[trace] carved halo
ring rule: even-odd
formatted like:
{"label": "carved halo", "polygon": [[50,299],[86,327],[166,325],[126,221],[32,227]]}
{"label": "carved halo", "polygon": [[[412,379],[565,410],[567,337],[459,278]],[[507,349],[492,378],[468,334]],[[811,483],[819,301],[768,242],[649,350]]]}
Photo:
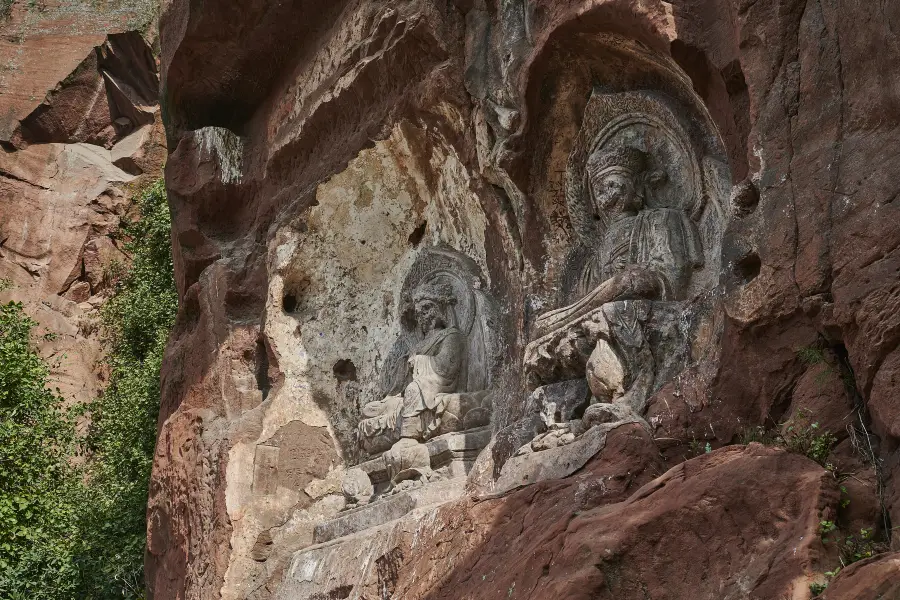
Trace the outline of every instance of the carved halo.
{"label": "carved halo", "polygon": [[401,293],[401,301],[404,306],[404,312],[412,308],[412,298],[415,290],[424,284],[441,284],[451,287],[456,303],[452,308],[456,316],[455,326],[467,335],[471,332],[476,312],[476,302],[473,290],[483,287],[477,265],[467,257],[446,249],[438,248],[429,251],[417,260],[411,269],[404,282]]}
{"label": "carved halo", "polygon": [[566,178],[566,199],[571,223],[582,242],[592,247],[601,242],[595,221],[593,203],[590,198],[585,176],[585,169],[589,156],[597,150],[612,149],[619,146],[630,146],[649,154],[652,168],[666,171],[666,181],[646,203],[649,208],[673,208],[686,211],[694,220],[698,220],[704,211],[707,196],[697,155],[681,121],[661,98],[647,92],[604,93],[595,89],[585,109],[582,125],[568,160]]}

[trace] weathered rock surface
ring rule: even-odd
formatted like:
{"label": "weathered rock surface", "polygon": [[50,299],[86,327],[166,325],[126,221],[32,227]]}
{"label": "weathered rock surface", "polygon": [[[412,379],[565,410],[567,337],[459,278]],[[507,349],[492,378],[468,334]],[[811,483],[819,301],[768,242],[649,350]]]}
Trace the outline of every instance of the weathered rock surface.
{"label": "weathered rock surface", "polygon": [[[109,288],[109,268],[127,261],[122,240],[115,237],[122,220],[133,217],[132,194],[150,177],[158,176],[165,154],[156,100],[158,77],[151,49],[140,33],[123,31],[124,19],[134,17],[134,6],[104,13],[88,6],[46,4],[42,13],[33,12],[23,3],[14,3],[9,19],[0,24],[0,59],[6,64],[0,79],[0,140],[5,148],[0,155],[0,279],[9,280],[10,288],[0,292],[0,301],[20,301],[40,326],[42,354],[49,359],[53,380],[67,399],[88,403],[103,387],[102,354],[98,328],[98,311]],[[116,165],[109,149],[135,123],[143,123],[144,138],[117,154],[141,169],[125,171]],[[143,169],[149,174],[143,178],[134,177]]]}
{"label": "weathered rock surface", "polygon": [[[239,9],[221,3],[171,0],[161,18],[161,76],[170,156],[166,168],[174,220],[173,243],[182,306],[164,366],[162,412],[149,509],[148,585],[154,598],[540,597],[807,598],[810,584],[839,564],[834,549],[819,544],[818,522],[834,518],[841,527],[871,527],[884,540],[900,517],[897,393],[899,236],[894,174],[900,165],[897,80],[899,4],[843,0],[498,2],[244,2]],[[536,385],[522,363],[548,311],[570,306],[580,321],[532,353],[566,379],[587,378],[595,397],[628,405],[652,427],[628,426],[638,467],[606,446],[579,471],[486,501],[458,500],[314,546],[316,526],[341,518],[343,473],[365,461],[354,438],[366,407],[397,391],[385,375],[400,359],[394,348],[415,326],[403,289],[424,255],[437,249],[466,256],[499,309],[481,325],[503,340],[491,379],[491,442],[472,462],[468,491],[486,498],[518,449],[541,431],[541,415],[529,398]],[[840,441],[827,458],[840,482],[805,458],[755,446],[718,449],[806,416]],[[604,299],[601,312],[579,312],[574,295],[597,248],[621,253],[611,267],[627,293]],[[574,486],[601,487],[598,463],[615,481],[669,474],[633,498],[621,488],[575,518]],[[585,242],[619,201],[637,234]],[[649,265],[675,255],[668,278],[647,276]],[[615,145],[641,151],[650,165],[631,167]],[[581,440],[573,408],[567,436]]]}
{"label": "weathered rock surface", "polygon": [[900,595],[900,557],[895,552],[853,564],[841,571],[837,578],[828,586],[826,593],[821,597],[825,600],[839,600],[843,599],[866,600],[874,600],[892,598]]}
{"label": "weathered rock surface", "polygon": [[[0,61],[4,65],[0,81],[3,109],[0,118],[0,141],[19,147],[32,143],[69,143],[85,141],[104,145],[122,134],[121,129],[131,127],[138,123],[152,123],[157,107],[157,79],[155,61],[147,44],[134,29],[152,19],[152,4],[138,0],[110,3],[102,6],[84,2],[64,2],[50,0],[39,4],[18,2],[11,3],[9,15],[0,25],[3,35],[0,45]],[[126,117],[132,124],[115,124],[115,119]]]}
{"label": "weathered rock surface", "polygon": [[[807,459],[757,446],[727,448],[687,462],[639,487],[653,473],[654,457],[641,454],[640,429],[623,429],[612,434],[610,443],[585,470],[569,480],[538,484],[497,500],[452,504],[403,519],[378,531],[297,552],[277,598],[314,598],[347,590],[345,598],[388,597],[416,599],[517,597],[522,598],[760,598],[803,597],[825,551],[818,535],[819,516],[833,510],[837,492],[826,471]],[[625,482],[614,474],[624,467],[632,474]]]}

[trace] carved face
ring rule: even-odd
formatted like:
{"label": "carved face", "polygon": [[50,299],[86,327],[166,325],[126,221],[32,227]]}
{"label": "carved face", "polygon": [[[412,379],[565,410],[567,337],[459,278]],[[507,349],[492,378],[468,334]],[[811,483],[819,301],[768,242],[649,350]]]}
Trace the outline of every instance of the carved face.
{"label": "carved face", "polygon": [[422,333],[426,335],[435,329],[444,328],[446,325],[442,309],[438,303],[430,299],[422,299],[415,303],[415,312],[416,320]]}
{"label": "carved face", "polygon": [[637,193],[633,178],[628,176],[624,173],[618,172],[605,175],[592,182],[592,193],[596,210],[601,213],[617,212],[622,213],[636,212],[642,209],[642,200]]}

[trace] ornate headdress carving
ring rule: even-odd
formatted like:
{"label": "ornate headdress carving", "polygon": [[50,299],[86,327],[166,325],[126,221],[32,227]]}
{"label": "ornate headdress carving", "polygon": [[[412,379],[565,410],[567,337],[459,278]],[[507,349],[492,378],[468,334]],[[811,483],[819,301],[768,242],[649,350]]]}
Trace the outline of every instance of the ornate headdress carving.
{"label": "ornate headdress carving", "polygon": [[591,183],[614,171],[634,177],[637,194],[642,195],[649,208],[665,207],[685,211],[698,222],[710,196],[698,158],[697,150],[688,132],[689,123],[674,112],[665,97],[645,91],[609,93],[595,88],[585,109],[581,127],[567,162],[566,197],[570,221],[581,242],[588,246],[595,246],[601,237],[591,199]]}
{"label": "ornate headdress carving", "polygon": [[420,333],[411,312],[415,303],[425,299],[439,303],[450,324],[457,328],[467,339],[466,364],[460,381],[466,381],[466,390],[480,390],[488,388],[492,369],[499,360],[499,349],[503,347],[501,330],[497,325],[499,318],[495,302],[486,291],[480,268],[472,259],[454,250],[444,247],[432,247],[418,256],[404,280],[401,295],[401,334],[385,360],[382,376],[381,394],[386,395],[397,393],[402,387],[407,371],[407,358],[411,349],[420,341]]}
{"label": "ornate headdress carving", "polygon": [[610,150],[602,151],[596,151],[589,156],[586,167],[589,178],[593,181],[612,173],[619,173],[634,176],[641,174],[648,168],[648,157],[646,153],[629,146],[619,146]]}

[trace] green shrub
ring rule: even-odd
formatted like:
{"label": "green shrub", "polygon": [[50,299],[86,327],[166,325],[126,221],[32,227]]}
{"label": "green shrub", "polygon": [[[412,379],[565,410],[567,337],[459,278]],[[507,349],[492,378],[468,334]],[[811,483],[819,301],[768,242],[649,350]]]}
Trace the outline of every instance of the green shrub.
{"label": "green shrub", "polygon": [[0,0],[0,22],[4,21],[9,18],[13,4],[14,4],[14,0]]}
{"label": "green shrub", "polygon": [[816,583],[809,585],[814,597],[824,591],[828,585],[828,581],[836,577],[844,567],[854,563],[874,556],[889,551],[891,547],[885,542],[879,542],[874,539],[874,530],[870,528],[860,529],[858,534],[852,534],[844,536],[842,532],[832,520],[820,520],[819,535],[823,544],[836,544],[839,551],[841,565],[830,571],[823,573],[827,580],[823,583]]}
{"label": "green shrub", "polygon": [[34,348],[32,337],[36,323],[27,316],[18,302],[0,306],[0,598],[9,599],[29,598],[54,599],[73,598],[78,579],[75,558],[78,537],[77,514],[83,499],[78,469],[70,462],[75,450],[74,416],[63,409],[63,403],[58,393],[48,389],[49,369]]}
{"label": "green shrub", "polygon": [[783,445],[784,441],[782,437],[777,432],[760,425],[761,426],[750,427],[744,428],[739,435],[739,444],[746,445],[754,442],[769,446],[778,446]]}
{"label": "green shrub", "polygon": [[94,500],[92,510],[84,516],[83,528],[88,539],[81,560],[86,576],[84,593],[92,598],[141,598],[143,593],[143,561],[146,538],[146,507],[150,472],[154,450],[160,397],[160,369],[163,353],[177,308],[177,295],[174,281],[170,236],[171,220],[162,179],[143,192],[140,201],[141,219],[121,230],[130,240],[126,247],[132,258],[130,267],[119,271],[114,294],[102,310],[102,326],[108,348],[108,361],[111,373],[108,387],[91,406],[91,426],[85,443],[90,455],[88,479]]}
{"label": "green shrub", "polygon": [[817,421],[808,425],[789,423],[784,436],[785,446],[789,451],[805,455],[816,462],[824,466],[831,450],[837,442],[837,438],[830,432],[821,430]]}
{"label": "green shrub", "polygon": [[[59,394],[48,389],[49,369],[32,345],[36,323],[26,316],[20,303],[0,306],[0,600],[73,600],[140,599],[144,597],[143,559],[146,542],[145,516],[160,397],[159,375],[163,351],[177,308],[170,244],[170,220],[162,181],[157,182],[140,195],[141,220],[121,227],[132,264],[118,270],[114,293],[101,312],[111,378],[107,388],[91,405],[64,410]],[[75,435],[75,417],[79,411],[90,410],[90,428],[81,439]],[[81,454],[85,460],[71,460]]]}
{"label": "green shrub", "polygon": [[[841,561],[844,566],[869,558],[889,550],[889,545],[884,542],[879,542],[874,539],[874,530],[871,528],[863,528],[856,534],[851,534],[844,536],[836,536],[832,539],[838,544],[841,556]],[[823,542],[828,541],[823,538]]]}
{"label": "green shrub", "polygon": [[796,351],[798,357],[805,365],[810,366],[826,362],[826,357],[822,348],[818,346],[808,346],[800,348]]}
{"label": "green shrub", "polygon": [[801,412],[798,416],[798,421],[785,422],[784,434],[761,426],[746,428],[742,431],[739,437],[739,443],[744,444],[755,442],[771,446],[780,446],[791,452],[804,455],[827,468],[826,462],[831,450],[837,442],[837,438],[829,431],[822,430],[817,422],[805,425],[802,421],[806,418]]}

